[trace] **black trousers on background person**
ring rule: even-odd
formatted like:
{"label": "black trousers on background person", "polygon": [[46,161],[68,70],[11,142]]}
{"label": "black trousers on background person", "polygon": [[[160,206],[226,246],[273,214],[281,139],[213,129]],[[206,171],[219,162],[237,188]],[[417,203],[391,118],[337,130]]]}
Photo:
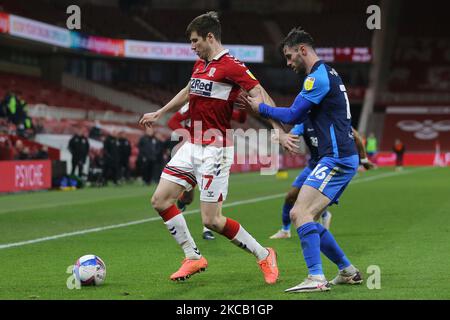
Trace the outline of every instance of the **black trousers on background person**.
{"label": "black trousers on background person", "polygon": [[128,181],[130,178],[130,168],[128,162],[128,161],[126,162],[121,162],[120,165],[120,179],[124,179]]}
{"label": "black trousers on background person", "polygon": [[143,159],[141,163],[141,170],[143,181],[147,184],[151,184],[152,182],[153,181],[157,183],[159,182],[161,172],[160,165],[159,161]]}
{"label": "black trousers on background person", "polygon": [[74,157],[72,157],[72,166],[71,175],[75,175],[75,171],[78,171],[77,177],[82,177],[83,173],[83,166],[84,164],[82,160]]}
{"label": "black trousers on background person", "polygon": [[119,162],[117,161],[105,161],[104,166],[104,180],[106,184],[109,180],[112,180],[114,184],[118,184],[118,180],[120,176],[120,169]]}

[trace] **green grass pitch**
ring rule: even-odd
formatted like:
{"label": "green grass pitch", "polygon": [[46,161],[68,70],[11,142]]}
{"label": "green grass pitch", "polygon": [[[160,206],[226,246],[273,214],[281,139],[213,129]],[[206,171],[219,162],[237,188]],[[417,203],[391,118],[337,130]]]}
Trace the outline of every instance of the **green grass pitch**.
{"label": "green grass pitch", "polygon": [[[273,176],[261,176],[257,173],[232,175],[224,214],[238,221],[263,245],[274,247],[278,253],[280,280],[273,286],[266,285],[254,257],[231,244],[226,238],[218,236],[214,242],[201,239],[201,225],[197,199],[188,209],[186,220],[199,248],[209,263],[208,270],[182,283],[170,282],[169,277],[179,266],[184,255],[148,202],[154,188],[132,185],[99,189],[93,188],[67,192],[54,191],[0,196],[0,299],[202,299],[261,299],[265,300],[298,299],[450,299],[450,168],[408,168],[398,173],[389,168],[359,173],[343,195],[339,205],[329,208],[333,215],[331,231],[352,262],[360,269],[367,280],[372,274],[367,273],[368,266],[379,266],[381,289],[369,289],[367,285],[333,287],[330,292],[306,294],[285,294],[283,290],[302,281],[308,273],[301,252],[300,242],[294,229],[292,239],[268,240],[280,226],[283,197],[299,170],[289,171],[289,179],[281,180]],[[69,290],[66,285],[68,266],[73,264],[78,257],[90,253],[98,255],[106,262],[107,276],[103,286]],[[325,274],[330,281],[336,274],[336,267],[323,257]],[[108,226],[116,226],[108,229],[100,229]],[[137,221],[129,225],[119,225]],[[29,240],[44,239],[39,242]]]}

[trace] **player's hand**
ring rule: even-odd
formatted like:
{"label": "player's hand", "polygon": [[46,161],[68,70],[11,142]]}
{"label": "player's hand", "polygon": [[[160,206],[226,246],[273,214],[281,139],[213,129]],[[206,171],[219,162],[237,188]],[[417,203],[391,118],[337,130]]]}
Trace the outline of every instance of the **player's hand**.
{"label": "player's hand", "polygon": [[259,104],[263,102],[263,98],[261,93],[254,97],[250,97],[252,96],[245,94],[242,94],[238,97],[237,102],[238,106],[246,109],[247,111],[258,114],[259,112]]}
{"label": "player's hand", "polygon": [[300,150],[298,145],[300,140],[301,139],[297,136],[289,133],[279,133],[279,135],[274,135],[273,138],[279,142],[284,148],[284,149],[293,154],[300,154]]}
{"label": "player's hand", "polygon": [[154,123],[158,121],[161,116],[161,114],[157,111],[158,112],[153,112],[144,114],[140,119],[138,124],[144,127],[151,127]]}
{"label": "player's hand", "polygon": [[360,159],[362,160],[360,161],[363,166],[366,170],[370,170],[375,168],[376,167],[374,163],[373,163],[369,160],[366,158],[362,158],[364,159]]}

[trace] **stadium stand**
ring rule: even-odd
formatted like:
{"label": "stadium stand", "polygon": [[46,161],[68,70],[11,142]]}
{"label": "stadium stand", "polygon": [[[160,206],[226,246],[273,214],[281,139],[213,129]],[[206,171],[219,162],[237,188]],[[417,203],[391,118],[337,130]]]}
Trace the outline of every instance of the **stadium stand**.
{"label": "stadium stand", "polygon": [[[398,30],[397,39],[391,63],[392,72],[389,81],[389,90],[393,92],[446,93],[450,92],[450,70],[447,52],[450,50],[450,41],[448,37],[447,27],[445,17],[445,12],[433,10],[429,7],[419,8],[406,5],[402,7],[403,13],[398,23]],[[429,17],[433,15],[433,22],[428,21],[419,25],[417,22],[423,16]]]}
{"label": "stadium stand", "polygon": [[379,126],[380,149],[384,151],[391,151],[394,140],[399,137],[405,144],[410,152],[434,152],[438,143],[441,151],[450,151],[450,129],[450,67],[447,53],[450,49],[450,42],[448,35],[444,11],[440,11],[430,6],[411,6],[404,0],[397,9],[401,13],[396,22],[396,32],[393,36],[390,60],[388,65],[387,80],[383,84],[376,106],[376,110],[383,126]]}
{"label": "stadium stand", "polygon": [[45,104],[49,106],[58,106],[77,109],[94,110],[98,110],[103,111],[107,110],[126,113],[128,112],[119,107],[107,103],[94,98],[49,82],[39,78],[16,74],[0,72],[0,96],[3,97],[7,92],[12,91],[17,93],[29,104]]}

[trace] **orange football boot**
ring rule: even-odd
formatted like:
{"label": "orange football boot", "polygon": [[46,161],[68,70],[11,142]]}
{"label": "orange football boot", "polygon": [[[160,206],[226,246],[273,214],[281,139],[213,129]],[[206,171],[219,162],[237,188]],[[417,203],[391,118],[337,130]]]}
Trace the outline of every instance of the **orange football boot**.
{"label": "orange football boot", "polygon": [[259,265],[263,273],[266,283],[270,284],[274,284],[278,280],[279,274],[279,272],[277,264],[277,256],[275,251],[271,248],[266,248],[269,252],[269,254],[264,260],[258,261],[258,265]]}
{"label": "orange football boot", "polygon": [[174,281],[182,281],[186,280],[192,276],[194,274],[205,271],[207,267],[208,264],[206,259],[202,256],[199,260],[194,260],[185,258],[184,260],[183,258],[182,264],[178,271],[174,273],[170,276],[170,279]]}

